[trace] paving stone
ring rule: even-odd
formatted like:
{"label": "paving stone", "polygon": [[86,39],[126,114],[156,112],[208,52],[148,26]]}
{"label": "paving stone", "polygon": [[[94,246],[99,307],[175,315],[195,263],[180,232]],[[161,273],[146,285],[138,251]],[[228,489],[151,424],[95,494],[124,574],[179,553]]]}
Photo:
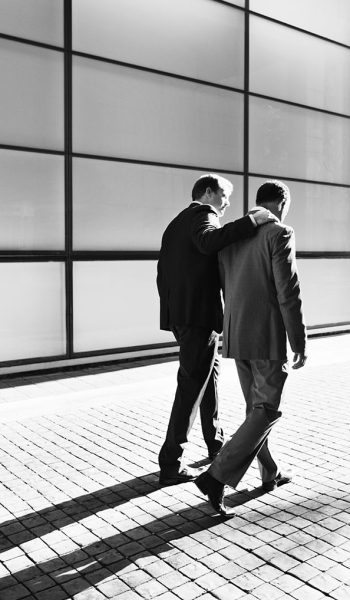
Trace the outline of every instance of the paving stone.
{"label": "paving stone", "polygon": [[146,582],[139,585],[135,588],[135,591],[140,594],[143,598],[150,599],[163,593],[167,591],[167,588],[158,581],[156,580],[150,580]]}
{"label": "paving stone", "polygon": [[298,600],[324,600],[325,597],[323,593],[308,586],[303,586],[292,592],[291,593],[292,597]]}
{"label": "paving stone", "polygon": [[203,588],[199,586],[192,582],[189,582],[175,588],[174,587],[173,593],[177,596],[182,600],[193,600],[197,598],[203,594]]}
{"label": "paving stone", "polygon": [[[248,496],[227,489],[228,503],[235,504],[236,518],[224,521],[213,514],[212,509],[191,483],[159,489],[157,455],[166,430],[176,379],[177,361],[127,368],[105,367],[82,369],[79,376],[63,374],[57,386],[54,378],[40,380],[33,375],[1,388],[0,401],[0,552],[3,565],[0,571],[0,598],[44,600],[89,600],[158,598],[162,600],[232,600],[250,597],[254,600],[318,600],[328,597],[337,600],[349,600],[348,572],[350,568],[350,498],[348,487],[346,458],[350,450],[348,435],[350,376],[347,350],[331,364],[324,360],[290,376],[288,393],[294,402],[286,402],[282,422],[272,433],[274,447],[283,464],[290,464],[295,472],[293,484],[259,496],[260,476],[254,462],[242,483],[242,489],[249,488]],[[244,411],[237,376],[230,361],[223,361],[220,383],[221,418],[228,436],[240,424]],[[206,455],[198,418],[185,453],[190,462],[201,461]],[[339,344],[344,337],[337,340],[314,340],[309,343],[320,348],[323,360],[328,343]]]}
{"label": "paving stone", "polygon": [[330,593],[330,597],[335,599],[336,600],[348,600],[350,597],[350,586],[348,585],[344,585],[331,592]]}
{"label": "paving stone", "polygon": [[254,575],[250,573],[247,573],[240,575],[234,579],[233,583],[238,587],[245,591],[245,592],[249,592],[253,590],[257,587],[261,585],[261,580]]}
{"label": "paving stone", "polygon": [[328,593],[340,587],[339,579],[335,579],[335,578],[328,574],[323,573],[318,575],[310,580],[309,583],[318,589],[325,593]]}
{"label": "paving stone", "polygon": [[270,583],[266,583],[254,589],[254,598],[257,598],[259,600],[276,600],[283,597],[285,593],[273,585],[268,584]]}
{"label": "paving stone", "polygon": [[158,581],[164,585],[166,587],[170,589],[173,589],[188,582],[189,578],[185,576],[180,572],[174,570],[170,573],[167,573],[159,577],[158,576]]}
{"label": "paving stone", "polygon": [[246,598],[246,593],[241,589],[237,587],[231,583],[227,583],[224,585],[217,589],[212,592],[214,598],[216,598],[219,600],[239,600],[242,598]]}
{"label": "paving stone", "polygon": [[37,591],[35,596],[36,600],[66,600],[67,596],[67,594],[60,588],[51,589],[53,588],[43,591],[38,592]]}
{"label": "paving stone", "polygon": [[19,600],[23,598],[27,598],[32,595],[31,594],[31,593],[27,588],[20,584],[17,584],[17,585],[9,587],[6,589],[1,590],[0,595],[1,600]]}
{"label": "paving stone", "polygon": [[131,571],[131,572],[120,575],[120,579],[130,587],[135,588],[139,585],[150,580],[151,580],[151,575],[148,573],[140,569],[136,569],[138,570]]}

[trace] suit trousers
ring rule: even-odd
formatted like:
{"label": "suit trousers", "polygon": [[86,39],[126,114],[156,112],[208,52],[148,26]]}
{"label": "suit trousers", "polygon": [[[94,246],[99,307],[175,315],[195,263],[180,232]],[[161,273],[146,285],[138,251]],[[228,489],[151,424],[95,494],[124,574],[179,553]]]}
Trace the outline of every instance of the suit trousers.
{"label": "suit trousers", "polygon": [[191,326],[173,326],[172,331],[179,345],[179,368],[177,378],[177,388],[168,426],[166,438],[159,455],[159,462],[161,473],[170,475],[179,472],[185,444],[187,440],[199,407],[200,411],[201,425],[204,439],[210,454],[219,451],[223,445],[224,435],[218,419],[218,402],[217,383],[219,372],[219,366],[218,345],[219,335],[211,329]]}
{"label": "suit trousers", "polygon": [[246,402],[246,419],[223,448],[209,469],[209,473],[220,482],[235,488],[246,472],[253,460],[257,456],[260,473],[263,482],[270,481],[275,478],[279,471],[279,467],[272,457],[268,447],[268,436],[272,427],[280,418],[282,414],[278,409],[283,396],[284,385],[288,376],[288,364],[286,360],[236,360],[236,364],[241,386]]}

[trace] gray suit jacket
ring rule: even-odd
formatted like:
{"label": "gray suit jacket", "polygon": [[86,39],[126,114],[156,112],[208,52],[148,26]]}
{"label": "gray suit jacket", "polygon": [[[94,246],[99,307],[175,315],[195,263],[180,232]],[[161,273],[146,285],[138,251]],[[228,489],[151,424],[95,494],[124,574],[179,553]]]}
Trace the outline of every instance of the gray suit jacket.
{"label": "gray suit jacket", "polygon": [[219,265],[221,282],[225,300],[223,335],[223,356],[231,358],[284,360],[287,355],[286,332],[293,352],[300,353],[305,350],[306,332],[303,316],[295,254],[295,238],[293,229],[279,222],[272,222],[258,228],[256,237],[236,242],[219,252]]}

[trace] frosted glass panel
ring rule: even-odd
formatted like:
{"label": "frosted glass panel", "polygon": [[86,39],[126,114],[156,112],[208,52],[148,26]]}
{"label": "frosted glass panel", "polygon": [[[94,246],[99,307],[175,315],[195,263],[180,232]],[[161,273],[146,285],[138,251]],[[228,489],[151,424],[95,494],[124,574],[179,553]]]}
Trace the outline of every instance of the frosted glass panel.
{"label": "frosted glass panel", "polygon": [[[97,160],[85,159],[74,159],[73,181],[74,249],[83,250],[159,250],[162,233],[171,219],[191,202],[191,191],[195,181],[203,172]],[[242,177],[225,175],[234,183],[235,188],[230,207],[226,212],[232,220],[242,215],[243,206],[242,193]]]}
{"label": "frosted glass panel", "polygon": [[[297,182],[285,181],[290,190],[292,200],[289,212],[285,222],[293,227],[296,232],[297,251],[350,251],[350,237],[349,233],[350,213],[350,189],[324,185],[308,184]],[[251,178],[249,188],[249,202],[250,206],[255,204],[257,188],[267,179]]]}
{"label": "frosted glass panel", "polygon": [[329,115],[316,111],[291,106],[268,100],[250,97],[250,171],[259,174],[271,174],[281,177],[285,176],[318,181],[350,184],[350,119]]}
{"label": "frosted glass panel", "polygon": [[216,88],[109,64],[77,57],[74,61],[73,100],[74,150],[80,152],[191,165],[219,169],[241,170],[243,160],[243,95]]}
{"label": "frosted glass panel", "polygon": [[0,178],[1,184],[0,207],[0,250],[60,250],[64,249],[65,234],[64,203],[64,158],[61,156],[12,151],[0,150]]}
{"label": "frosted glass panel", "polygon": [[349,45],[350,35],[350,5],[349,0],[257,0],[250,0],[250,10],[264,14],[271,17],[343,43]]}
{"label": "frosted glass panel", "polygon": [[65,283],[64,264],[56,262],[46,263],[26,263],[0,263],[1,292],[0,297],[0,329],[1,333],[0,360],[3,361],[57,355],[65,353],[65,311],[64,288]]}
{"label": "frosted glass panel", "polygon": [[252,17],[250,24],[250,87],[251,91],[332,111],[350,115],[350,51],[332,43],[324,41],[263,19]]}
{"label": "frosted glass panel", "polygon": [[172,335],[159,330],[159,300],[156,285],[156,261],[105,261],[87,262],[83,261],[74,263],[74,336],[75,344],[74,348],[75,352],[104,349],[109,349],[174,341]]}
{"label": "frosted glass panel", "polygon": [[73,46],[76,50],[165,71],[236,87],[243,87],[244,71],[244,12],[231,7],[207,0],[117,0],[74,0],[73,5]]}
{"label": "frosted glass panel", "polygon": [[306,322],[308,326],[319,325],[333,324],[350,321],[350,259],[298,259],[298,268],[301,284],[301,289],[305,310]]}
{"label": "frosted glass panel", "polygon": [[7,144],[38,147],[63,150],[64,129],[63,118],[63,53],[53,51],[15,42],[0,39],[0,79],[1,83],[0,98],[0,135],[1,143]]}
{"label": "frosted glass panel", "polygon": [[63,46],[63,0],[0,0],[0,25],[1,33],[17,36],[55,45]]}

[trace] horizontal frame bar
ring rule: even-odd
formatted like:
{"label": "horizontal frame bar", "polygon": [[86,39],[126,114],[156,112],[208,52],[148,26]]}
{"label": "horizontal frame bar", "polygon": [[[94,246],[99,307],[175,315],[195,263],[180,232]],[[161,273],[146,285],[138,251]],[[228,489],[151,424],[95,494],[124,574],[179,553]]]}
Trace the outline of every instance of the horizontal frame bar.
{"label": "horizontal frame bar", "polygon": [[[116,162],[139,165],[152,166],[167,168],[196,171],[224,173],[233,175],[244,176],[244,171],[224,169],[216,167],[209,167],[194,165],[161,162],[114,156],[77,152],[72,152],[72,157],[110,162]],[[350,188],[350,184],[307,179],[288,176],[279,174],[248,172],[249,177],[269,179],[279,179],[293,182],[344,188],[345,189]],[[27,152],[45,154],[51,154],[65,156],[64,150],[56,150],[14,145],[4,144],[0,144],[0,149],[23,152]]]}
{"label": "horizontal frame bar", "polygon": [[[64,262],[71,260],[78,262],[85,261],[98,261],[102,260],[107,261],[135,261],[158,260],[159,256],[159,250],[73,250],[71,253],[63,251],[52,252],[52,251],[0,251],[0,263],[34,262]],[[296,251],[297,258],[302,259],[350,259],[350,251]]]}
{"label": "horizontal frame bar", "polygon": [[276,102],[278,103],[295,107],[305,110],[309,110],[320,113],[338,117],[346,119],[350,119],[350,114],[338,113],[338,112],[313,106],[284,99],[273,97],[268,95],[262,94],[255,92],[249,91],[249,96],[268,100],[272,102]]}
{"label": "horizontal frame bar", "polygon": [[275,23],[288,28],[321,40],[342,47],[346,49],[350,49],[350,45],[345,44],[336,40],[332,38],[327,37],[291,24],[279,20],[264,14],[251,10],[249,10],[249,14]]}
{"label": "horizontal frame bar", "polygon": [[60,52],[64,52],[64,46],[58,46],[39,41],[12,35],[0,33],[0,39],[4,39],[6,40],[24,44],[42,48],[45,49],[52,50]]}
{"label": "horizontal frame bar", "polygon": [[72,56],[76,56],[92,60],[94,60],[123,67],[141,71],[158,75],[186,81],[200,85],[204,85],[237,93],[243,93],[243,88],[236,88],[234,87],[216,83],[187,76],[154,68],[118,60],[110,58],[79,51],[72,50]]}

